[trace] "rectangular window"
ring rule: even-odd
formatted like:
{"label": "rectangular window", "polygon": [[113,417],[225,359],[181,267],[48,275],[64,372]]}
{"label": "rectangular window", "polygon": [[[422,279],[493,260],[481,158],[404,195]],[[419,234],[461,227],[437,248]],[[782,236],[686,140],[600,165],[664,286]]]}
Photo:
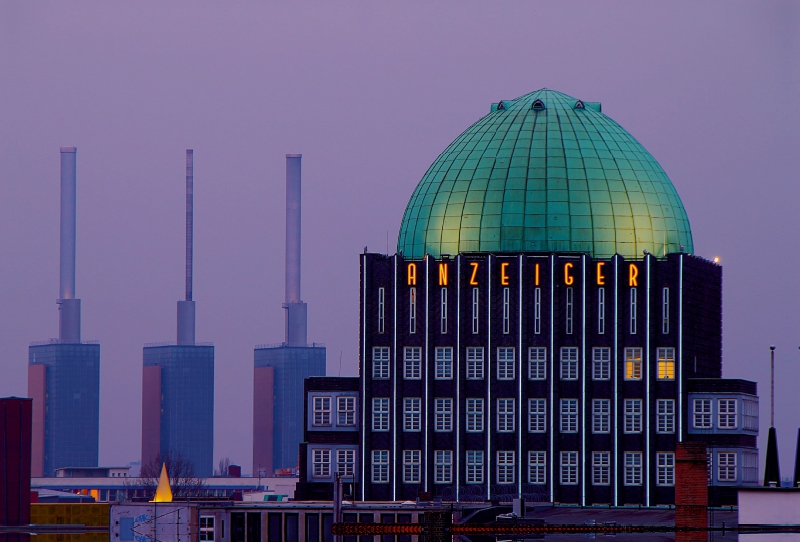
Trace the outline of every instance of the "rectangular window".
{"label": "rectangular window", "polygon": [[355,450],[351,449],[337,449],[337,468],[340,476],[352,477],[354,476],[355,454]]}
{"label": "rectangular window", "polygon": [[675,453],[670,452],[657,453],[657,485],[662,486],[675,486]]}
{"label": "rectangular window", "polygon": [[664,287],[662,291],[662,334],[669,334],[669,287]]}
{"label": "rectangular window", "polygon": [[546,451],[528,451],[528,483],[535,485],[546,485]]}
{"label": "rectangular window", "polygon": [[435,398],[435,415],[436,419],[435,430],[437,432],[448,432],[452,431],[453,402],[452,398]]}
{"label": "rectangular window", "polygon": [[481,450],[467,450],[467,484],[482,484],[484,481],[484,452]]}
{"label": "rectangular window", "polygon": [[562,347],[560,351],[561,355],[561,361],[560,370],[561,380],[578,380],[578,347]]}
{"label": "rectangular window", "polygon": [[507,287],[503,289],[503,334],[510,334],[510,289]]}
{"label": "rectangular window", "polygon": [[372,352],[373,369],[372,374],[373,379],[389,379],[390,375],[390,351],[389,347],[373,347]]}
{"label": "rectangular window", "polygon": [[578,399],[561,399],[560,404],[560,431],[563,433],[578,433]]}
{"label": "rectangular window", "polygon": [[529,380],[546,380],[546,371],[547,351],[546,347],[531,347],[529,350]]}
{"label": "rectangular window", "polygon": [[331,467],[331,449],[313,449],[313,476],[320,478],[327,478],[331,476],[330,466]]}
{"label": "rectangular window", "polygon": [[611,352],[610,347],[596,347],[592,349],[593,367],[592,376],[593,380],[610,380]]}
{"label": "rectangular window", "polygon": [[356,397],[341,396],[337,398],[337,425],[342,426],[355,426],[355,413]]}
{"label": "rectangular window", "polygon": [[421,459],[421,450],[404,450],[403,455],[403,483],[420,483]]}
{"label": "rectangular window", "polygon": [[592,424],[592,432],[597,434],[608,433],[610,430],[610,399],[593,399],[592,404],[592,413],[593,417]]}
{"label": "rectangular window", "polygon": [[199,540],[205,542],[214,542],[214,520],[215,520],[214,516],[201,516],[199,524],[200,529],[199,536]]}
{"label": "rectangular window", "polygon": [[436,347],[435,352],[435,359],[436,367],[435,380],[451,380],[453,377],[453,347]]}
{"label": "rectangular window", "polygon": [[331,397],[313,397],[313,426],[331,426]]}
{"label": "rectangular window", "polygon": [[603,452],[592,452],[592,485],[610,485],[610,452],[605,451]]}
{"label": "rectangular window", "polygon": [[385,288],[381,286],[378,290],[378,333],[384,333],[385,325]]}
{"label": "rectangular window", "polygon": [[515,347],[501,347],[497,349],[497,376],[498,380],[513,380],[515,377]]}
{"label": "rectangular window", "polygon": [[468,398],[466,401],[467,427],[466,428],[467,432],[483,432],[484,428],[484,400],[481,398]]}
{"label": "rectangular window", "polygon": [[630,290],[630,334],[636,334],[637,330],[637,288],[633,287]]}
{"label": "rectangular window", "polygon": [[713,481],[713,453],[707,451],[706,457],[707,459],[707,476],[708,484],[711,485]]}
{"label": "rectangular window", "polygon": [[642,347],[627,347],[625,350],[625,380],[642,380]]}
{"label": "rectangular window", "polygon": [[441,313],[440,322],[440,329],[442,334],[447,334],[447,311],[448,295],[447,288],[441,288],[441,298],[440,315]]}
{"label": "rectangular window", "polygon": [[572,287],[566,287],[566,334],[572,334],[573,332],[574,301],[574,291]]}
{"label": "rectangular window", "polygon": [[440,484],[448,484],[452,483],[452,457],[453,453],[452,450],[435,450],[434,454],[435,460],[435,483]]}
{"label": "rectangular window", "polygon": [[737,482],[737,454],[734,452],[717,452],[717,469],[718,481],[723,482]]}
{"label": "rectangular window", "polygon": [[624,399],[625,417],[625,422],[624,433],[642,433],[642,399]]}
{"label": "rectangular window", "polygon": [[675,348],[671,347],[663,347],[657,349],[657,361],[658,379],[663,380],[675,380]]}
{"label": "rectangular window", "polygon": [[758,483],[758,453],[743,452],[742,457],[742,483]]}
{"label": "rectangular window", "polygon": [[405,432],[416,432],[420,431],[421,421],[421,398],[404,398],[404,418],[403,427]]}
{"label": "rectangular window", "polygon": [[372,422],[372,430],[376,432],[385,432],[389,431],[389,398],[373,398],[372,404],[373,408]]}
{"label": "rectangular window", "polygon": [[389,450],[372,450],[372,483],[389,483]]}
{"label": "rectangular window", "polygon": [[472,334],[479,334],[479,288],[472,288]]}
{"label": "rectangular window", "polygon": [[467,347],[466,351],[467,357],[467,374],[466,378],[469,380],[482,380],[484,377],[484,351],[483,347]]}
{"label": "rectangular window", "polygon": [[743,399],[743,430],[757,432],[759,428],[759,403],[753,400]]}
{"label": "rectangular window", "polygon": [[416,331],[416,316],[417,304],[416,287],[410,287],[409,290],[409,333],[413,335]]}
{"label": "rectangular window", "polygon": [[546,432],[546,399],[542,398],[531,398],[529,401],[529,432],[534,433],[542,433]]}
{"label": "rectangular window", "polygon": [[712,428],[712,408],[711,399],[693,399],[693,427],[699,429],[708,429]]}
{"label": "rectangular window", "polygon": [[642,452],[624,452],[625,468],[625,475],[624,484],[627,486],[637,486],[642,484]]}
{"label": "rectangular window", "polygon": [[560,454],[561,465],[560,474],[560,480],[562,485],[578,485],[578,451],[562,451]]}
{"label": "rectangular window", "polygon": [[404,379],[409,380],[417,380],[421,379],[421,347],[404,347]]}
{"label": "rectangular window", "polygon": [[515,432],[515,400],[512,398],[499,398],[497,401],[497,432]]}
{"label": "rectangular window", "polygon": [[738,425],[737,420],[737,399],[718,399],[718,427],[721,429],[736,429]]}
{"label": "rectangular window", "polygon": [[675,432],[675,400],[671,399],[657,399],[657,433],[670,434]]}
{"label": "rectangular window", "polygon": [[597,292],[598,306],[598,334],[604,334],[605,328],[605,291],[604,287],[599,287]]}
{"label": "rectangular window", "polygon": [[541,334],[541,288],[536,287],[534,291],[534,334]]}
{"label": "rectangular window", "polygon": [[497,484],[515,484],[515,451],[497,451]]}

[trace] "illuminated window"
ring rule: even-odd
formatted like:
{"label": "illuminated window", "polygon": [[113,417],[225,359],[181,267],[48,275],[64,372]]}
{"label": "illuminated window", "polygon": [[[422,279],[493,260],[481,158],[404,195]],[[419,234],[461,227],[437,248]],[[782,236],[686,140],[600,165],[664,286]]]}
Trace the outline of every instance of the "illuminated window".
{"label": "illuminated window", "polygon": [[560,404],[560,429],[561,433],[578,433],[578,399],[561,399]]}
{"label": "illuminated window", "polygon": [[313,397],[313,426],[327,426],[331,425],[331,397]]}
{"label": "illuminated window", "polygon": [[403,455],[403,483],[420,483],[421,459],[421,450],[404,450]]}
{"label": "illuminated window", "polygon": [[452,431],[453,402],[452,398],[435,398],[435,432],[448,432]]}
{"label": "illuminated window", "polygon": [[337,399],[337,425],[342,426],[355,426],[355,408],[356,398],[351,396],[339,396]]}
{"label": "illuminated window", "polygon": [[574,301],[574,291],[572,287],[566,287],[566,334],[572,334],[573,332]]}
{"label": "illuminated window", "polygon": [[350,477],[354,476],[355,454],[355,450],[351,449],[338,449],[336,454],[337,458],[337,467],[339,475]]}
{"label": "illuminated window", "polygon": [[736,429],[738,425],[737,422],[737,399],[718,399],[718,427],[721,429]]}
{"label": "illuminated window", "polygon": [[675,380],[675,349],[671,347],[665,348],[658,348],[657,353],[658,359],[657,363],[658,375],[658,379],[663,380]]}
{"label": "illuminated window", "polygon": [[441,288],[441,306],[440,329],[442,334],[447,334],[447,311],[448,295],[447,288]]}
{"label": "illuminated window", "polygon": [[466,378],[469,380],[482,380],[484,377],[484,351],[483,347],[467,347],[466,351],[467,357],[467,373]]}
{"label": "illuminated window", "polygon": [[515,483],[515,451],[497,451],[497,484],[511,484]]}
{"label": "illuminated window", "polygon": [[331,476],[331,449],[313,449],[313,477],[327,478]]}
{"label": "illuminated window", "polygon": [[503,334],[509,334],[510,330],[510,289],[507,287],[503,289]]}
{"label": "illuminated window", "polygon": [[594,347],[592,351],[593,366],[592,377],[593,380],[610,380],[611,350],[609,347]]}
{"label": "illuminated window", "polygon": [[497,376],[498,380],[513,380],[515,377],[515,347],[501,347],[497,349]]}
{"label": "illuminated window", "polygon": [[662,334],[669,334],[669,287],[664,287],[662,291]]}
{"label": "illuminated window", "polygon": [[630,334],[636,334],[637,330],[637,288],[633,287],[630,290]]}
{"label": "illuminated window", "polygon": [[452,483],[452,457],[453,453],[452,450],[435,450],[434,454],[435,462],[435,483],[440,484],[448,484]]}
{"label": "illuminated window", "polygon": [[625,349],[625,380],[642,380],[642,348],[638,347],[629,347]]}
{"label": "illuminated window", "polygon": [[373,398],[372,429],[375,432],[389,432],[389,398]]}
{"label": "illuminated window", "polygon": [[674,433],[675,429],[675,401],[672,399],[657,399],[657,433],[667,434]]}
{"label": "illuminated window", "polygon": [[483,432],[484,428],[484,400],[481,398],[468,398],[466,401],[467,424],[466,429],[467,432]]}
{"label": "illuminated window", "polygon": [[421,421],[421,398],[410,398],[404,398],[404,419],[403,426],[405,432],[416,432],[420,431]]}
{"label": "illuminated window", "polygon": [[404,379],[409,380],[416,380],[421,379],[421,347],[404,347]]}
{"label": "illuminated window", "polygon": [[604,451],[600,452],[592,452],[592,485],[610,485],[610,452]]}
{"label": "illuminated window", "polygon": [[625,417],[625,422],[624,433],[642,433],[642,399],[624,399]]}
{"label": "illuminated window", "polygon": [[675,486],[675,454],[671,452],[657,453],[657,485],[662,486]]}
{"label": "illuminated window", "polygon": [[638,486],[642,484],[642,452],[625,452],[624,456],[625,464],[625,475],[624,484],[627,486]]}
{"label": "illuminated window", "polygon": [[482,484],[484,476],[484,452],[481,450],[467,450],[467,484]]}
{"label": "illuminated window", "polygon": [[384,333],[385,321],[385,288],[381,286],[378,290],[378,333]]}
{"label": "illuminated window", "polygon": [[472,288],[472,334],[479,334],[479,288]]}
{"label": "illuminated window", "polygon": [[546,451],[528,451],[528,483],[535,485],[546,485]]}
{"label": "illuminated window", "polygon": [[410,287],[409,290],[409,333],[413,335],[416,331],[416,316],[417,304],[416,287]]}
{"label": "illuminated window", "polygon": [[546,365],[547,351],[546,347],[531,347],[529,350],[529,380],[546,380]]}
{"label": "illuminated window", "polygon": [[541,288],[536,287],[534,291],[534,334],[541,334]]}
{"label": "illuminated window", "polygon": [[214,516],[201,516],[199,525],[200,527],[199,540],[206,542],[214,542]]}
{"label": "illuminated window", "polygon": [[579,353],[577,347],[562,347],[560,351],[561,357],[560,374],[561,380],[578,380],[578,357]]}
{"label": "illuminated window", "polygon": [[389,450],[372,450],[372,483],[389,483]]}
{"label": "illuminated window", "polygon": [[717,471],[718,481],[723,482],[737,482],[737,454],[734,452],[717,452]]}
{"label": "illuminated window", "polygon": [[372,374],[373,379],[389,379],[390,375],[390,351],[389,347],[373,347],[372,352],[373,371]]}
{"label": "illuminated window", "polygon": [[534,433],[542,433],[546,432],[546,399],[542,398],[531,398],[529,401],[529,432]]}
{"label": "illuminated window", "polygon": [[497,401],[497,432],[515,432],[515,400],[512,398],[499,398]]}
{"label": "illuminated window", "polygon": [[452,347],[437,347],[435,350],[435,358],[436,368],[435,379],[440,380],[451,380],[453,377],[453,351]]}
{"label": "illuminated window", "polygon": [[592,404],[592,432],[596,434],[608,433],[610,430],[610,399],[593,399]]}
{"label": "illuminated window", "polygon": [[578,451],[562,451],[560,454],[561,463],[560,480],[562,485],[578,485]]}
{"label": "illuminated window", "polygon": [[712,406],[711,399],[693,399],[693,427],[699,429],[708,429],[712,428]]}
{"label": "illuminated window", "polygon": [[598,334],[604,334],[605,326],[605,287],[599,287],[597,291],[598,307]]}

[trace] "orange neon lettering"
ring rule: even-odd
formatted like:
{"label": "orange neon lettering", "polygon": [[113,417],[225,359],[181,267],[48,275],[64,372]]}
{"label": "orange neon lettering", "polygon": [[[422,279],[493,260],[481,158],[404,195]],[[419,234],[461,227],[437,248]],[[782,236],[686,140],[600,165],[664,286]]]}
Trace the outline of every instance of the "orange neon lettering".
{"label": "orange neon lettering", "polygon": [[566,263],[564,266],[564,281],[566,285],[572,285],[574,281],[574,278],[570,275],[570,271],[573,267],[573,263]]}
{"label": "orange neon lettering", "polygon": [[637,281],[638,273],[638,267],[634,264],[629,264],[629,286],[633,287],[638,285],[638,279]]}
{"label": "orange neon lettering", "polygon": [[509,278],[507,274],[507,269],[509,265],[509,263],[505,262],[501,264],[501,285],[505,285],[504,286],[509,284]]}
{"label": "orange neon lettering", "polygon": [[448,269],[448,263],[439,263],[439,286],[447,286],[448,280],[448,275],[447,277]]}
{"label": "orange neon lettering", "polygon": [[417,268],[415,263],[409,263],[407,269],[407,282],[409,286],[413,286],[417,284],[417,273],[416,275]]}
{"label": "orange neon lettering", "polygon": [[540,272],[539,274],[540,269],[540,265],[538,264],[539,263],[535,264],[535,278],[534,283],[535,281],[535,286],[539,286],[540,284]]}
{"label": "orange neon lettering", "polygon": [[603,268],[605,264],[604,262],[598,262],[597,265],[597,274],[596,272],[597,280],[597,285],[604,285],[605,283],[605,277],[602,272]]}
{"label": "orange neon lettering", "polygon": [[476,277],[479,265],[478,262],[471,262],[470,265],[472,268],[472,272],[470,280],[470,285],[478,285],[478,283]]}

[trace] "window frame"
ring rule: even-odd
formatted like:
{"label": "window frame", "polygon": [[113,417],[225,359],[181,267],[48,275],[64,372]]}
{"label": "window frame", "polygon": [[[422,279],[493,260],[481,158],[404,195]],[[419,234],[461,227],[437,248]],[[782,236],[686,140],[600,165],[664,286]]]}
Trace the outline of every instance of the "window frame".
{"label": "window frame", "polygon": [[389,410],[390,406],[388,397],[373,397],[372,402],[372,432],[389,432]]}
{"label": "window frame", "polygon": [[331,477],[331,449],[327,448],[314,448],[312,451],[312,478],[322,478],[326,479]]}
{"label": "window frame", "polygon": [[675,486],[675,452],[657,452],[656,457],[656,466],[657,470],[656,481],[657,486]]}
{"label": "window frame", "polygon": [[657,399],[656,404],[656,412],[657,416],[656,433],[659,434],[675,434],[675,399]]}
{"label": "window frame", "polygon": [[643,472],[643,453],[640,451],[629,452],[627,450],[624,454],[624,486],[641,486],[643,481],[642,470]]}
{"label": "window frame", "polygon": [[452,432],[453,428],[453,398],[448,398],[438,397],[434,399],[435,411],[435,421],[434,432]]}
{"label": "window frame", "polygon": [[531,433],[547,433],[547,398],[528,398],[528,413],[529,417],[528,432]]}
{"label": "window frame", "polygon": [[625,361],[625,369],[624,380],[631,381],[639,381],[643,380],[643,351],[642,347],[625,347],[624,351]]}
{"label": "window frame", "polygon": [[592,347],[592,381],[607,381],[611,379],[611,347]]}
{"label": "window frame", "polygon": [[419,484],[421,481],[421,450],[403,450],[403,483],[410,484]]}
{"label": "window frame", "polygon": [[466,379],[469,380],[484,380],[484,347],[466,347],[467,366]]}
{"label": "window frame", "polygon": [[[337,396],[337,426],[346,427],[356,427],[356,397],[348,395]],[[344,420],[343,422],[342,415],[344,415]],[[344,402],[344,409],[342,407]]]}
{"label": "window frame", "polygon": [[434,450],[434,484],[452,484],[453,450]]}
{"label": "window frame", "polygon": [[516,417],[515,410],[515,398],[498,398],[496,406],[497,408],[497,427],[496,431],[499,433],[512,433],[516,431],[515,422]]}
{"label": "window frame", "polygon": [[515,451],[505,450],[498,450],[496,456],[497,461],[496,466],[496,478],[497,484],[506,485],[516,483],[515,472],[516,472],[515,455]]}
{"label": "window frame", "polygon": [[435,347],[435,380],[453,380],[453,347]]}
{"label": "window frame", "polygon": [[497,380],[502,380],[507,381],[515,379],[516,351],[515,347],[497,347]]}
{"label": "window frame", "polygon": [[332,396],[313,396],[313,400],[312,427],[328,427],[332,426]]}
{"label": "window frame", "polygon": [[528,379],[542,381],[547,379],[547,347],[529,347],[528,350],[529,355],[528,360],[529,365],[528,370]]}
{"label": "window frame", "polygon": [[611,404],[611,400],[606,398],[592,398],[592,434],[606,434],[610,433]]}
{"label": "window frame", "polygon": [[403,432],[421,432],[421,404],[422,400],[421,397],[403,397]]}
{"label": "window frame", "polygon": [[578,485],[578,451],[560,451],[560,481],[561,485]]}
{"label": "window frame", "polygon": [[578,433],[578,424],[579,402],[578,398],[562,398],[560,401],[560,433],[566,433],[570,434],[574,433]]}
{"label": "window frame", "polygon": [[610,476],[611,454],[609,451],[592,451],[592,485],[597,486],[606,486],[610,485]]}
{"label": "window frame", "polygon": [[390,347],[378,346],[374,346],[372,349],[372,380],[390,380],[390,370],[391,352]]}
{"label": "window frame", "polygon": [[371,475],[372,483],[378,484],[389,483],[389,450],[372,450],[371,459],[372,472]]}
{"label": "window frame", "polygon": [[624,401],[624,434],[639,434],[643,432],[643,400],[639,398],[626,398]]}
{"label": "window frame", "polygon": [[469,433],[482,433],[484,430],[484,417],[485,411],[483,398],[467,398],[465,411],[467,415],[466,432]]}

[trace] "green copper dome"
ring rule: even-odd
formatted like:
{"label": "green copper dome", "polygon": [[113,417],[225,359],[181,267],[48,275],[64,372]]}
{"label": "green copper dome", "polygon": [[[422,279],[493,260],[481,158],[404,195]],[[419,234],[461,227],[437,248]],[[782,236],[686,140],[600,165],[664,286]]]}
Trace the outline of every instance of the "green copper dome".
{"label": "green copper dome", "polygon": [[417,186],[405,211],[398,239],[398,251],[410,259],[466,252],[586,252],[597,258],[608,258],[618,253],[627,258],[641,258],[644,249],[659,257],[671,252],[694,252],[689,220],[677,192],[660,165],[634,137],[601,111],[599,103],[583,102],[559,92],[544,89],[493,105],[490,113],[468,128],[436,159]]}

